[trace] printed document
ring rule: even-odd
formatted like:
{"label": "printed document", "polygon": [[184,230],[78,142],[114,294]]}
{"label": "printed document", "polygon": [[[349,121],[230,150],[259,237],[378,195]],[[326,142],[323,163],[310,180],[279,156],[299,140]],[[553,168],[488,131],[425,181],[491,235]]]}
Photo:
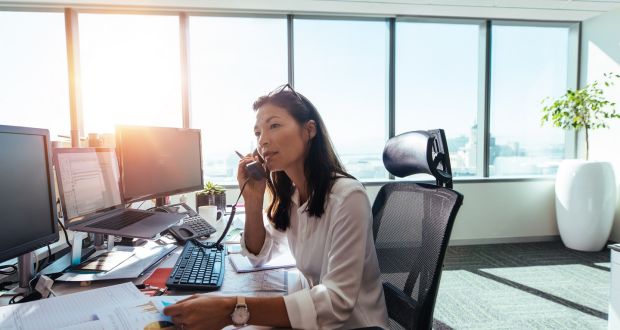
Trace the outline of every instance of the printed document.
{"label": "printed document", "polygon": [[88,329],[97,328],[94,312],[104,306],[125,305],[132,302],[136,303],[145,302],[149,299],[134,286],[131,282],[121,284],[67,295],[25,303],[5,306],[0,308],[0,329],[15,329],[19,330],[34,329],[56,329],[80,325],[79,329]]}

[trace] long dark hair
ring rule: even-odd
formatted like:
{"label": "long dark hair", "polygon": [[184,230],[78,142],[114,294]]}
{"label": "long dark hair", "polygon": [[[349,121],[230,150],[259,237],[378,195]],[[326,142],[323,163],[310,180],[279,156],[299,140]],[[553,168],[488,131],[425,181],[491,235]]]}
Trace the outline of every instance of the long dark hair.
{"label": "long dark hair", "polygon": [[[304,171],[309,197],[306,209],[310,216],[321,217],[325,211],[325,202],[336,179],[342,177],[355,178],[345,171],[335,152],[323,121],[314,105],[306,98],[293,90],[282,89],[278,92],[263,96],[254,102],[253,106],[254,112],[267,103],[285,109],[297,122],[302,127],[310,120],[314,120],[316,124],[316,135],[309,142],[309,150],[304,161]],[[267,210],[268,217],[278,230],[286,230],[290,225],[290,213],[291,200],[294,189],[292,181],[284,171],[270,172],[270,178],[267,182],[267,186],[272,198]]]}

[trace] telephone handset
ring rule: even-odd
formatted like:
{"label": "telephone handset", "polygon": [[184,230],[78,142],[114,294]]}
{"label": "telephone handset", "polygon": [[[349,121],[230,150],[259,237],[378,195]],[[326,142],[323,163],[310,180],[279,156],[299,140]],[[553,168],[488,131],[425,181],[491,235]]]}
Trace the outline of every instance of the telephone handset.
{"label": "telephone handset", "polygon": [[[236,210],[237,205],[250,178],[258,180],[268,178],[262,165],[263,160],[255,149],[252,156],[258,156],[259,161],[254,161],[246,165],[246,170],[250,177],[241,185],[241,189],[238,196],[236,202],[232,206],[229,216],[228,220],[224,229],[219,238],[216,242],[207,244],[206,245],[198,241],[199,240],[192,239],[192,242],[201,247],[207,248],[211,248],[215,247],[219,250],[222,250],[224,248],[221,243],[224,238],[228,232],[231,226]],[[246,158],[242,154],[237,151],[234,152],[242,159]]]}
{"label": "telephone handset", "polygon": [[[246,165],[245,166],[246,170],[251,178],[255,179],[256,180],[261,180],[266,178],[267,176],[265,172],[264,168],[262,164],[263,163],[262,158],[258,153],[256,149],[255,149],[253,153],[254,156],[258,156],[259,157],[259,161],[254,161]],[[237,155],[239,155],[240,158],[244,158],[243,155],[236,151]]]}

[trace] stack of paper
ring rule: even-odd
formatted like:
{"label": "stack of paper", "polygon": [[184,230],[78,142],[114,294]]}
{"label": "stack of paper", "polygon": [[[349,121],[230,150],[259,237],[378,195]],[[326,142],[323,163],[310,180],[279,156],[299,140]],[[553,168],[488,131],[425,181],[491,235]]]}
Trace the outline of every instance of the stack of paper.
{"label": "stack of paper", "polygon": [[144,275],[178,247],[174,244],[159,245],[150,240],[145,246],[135,247],[118,246],[114,247],[114,251],[129,251],[131,256],[108,271],[99,271],[93,272],[77,271],[70,269],[55,280],[60,281],[87,281],[134,278]]}
{"label": "stack of paper", "polygon": [[0,308],[0,329],[100,329],[104,330],[111,329],[119,330],[140,329],[147,329],[150,324],[172,324],[171,320],[162,313],[164,307],[179,300],[184,297],[168,297],[148,298],[131,283],[127,283],[31,302],[7,306]]}

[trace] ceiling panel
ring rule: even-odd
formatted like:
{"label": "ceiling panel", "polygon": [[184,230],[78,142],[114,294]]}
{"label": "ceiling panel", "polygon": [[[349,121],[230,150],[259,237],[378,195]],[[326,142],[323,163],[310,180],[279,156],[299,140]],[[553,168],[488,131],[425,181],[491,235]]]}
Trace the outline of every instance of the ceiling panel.
{"label": "ceiling panel", "polygon": [[598,0],[594,1],[576,0],[259,0],[91,0],[43,0],[31,1],[27,0],[15,1],[0,0],[0,7],[15,7],[62,8],[70,6],[79,9],[118,8],[128,10],[202,11],[264,13],[309,14],[379,16],[433,16],[546,20],[580,21],[620,8],[620,0]]}

